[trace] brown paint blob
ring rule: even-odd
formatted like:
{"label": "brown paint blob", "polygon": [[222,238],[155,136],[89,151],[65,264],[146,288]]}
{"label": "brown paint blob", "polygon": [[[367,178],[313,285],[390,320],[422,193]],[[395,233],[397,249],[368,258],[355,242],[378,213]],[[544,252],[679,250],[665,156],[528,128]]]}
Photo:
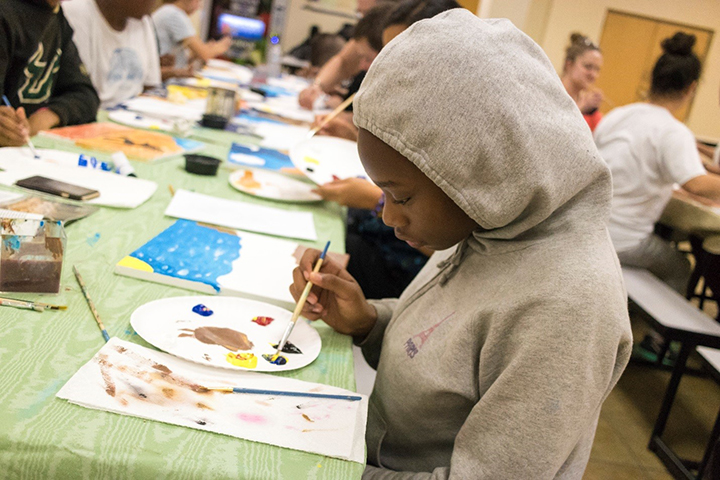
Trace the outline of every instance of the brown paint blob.
{"label": "brown paint blob", "polygon": [[170,399],[172,399],[175,395],[175,390],[170,388],[162,388],[162,392],[164,396]]}
{"label": "brown paint blob", "polygon": [[[194,330],[189,330],[198,341],[207,344],[219,345],[232,351],[245,350],[250,350],[253,346],[253,344],[244,333],[232,329],[219,327],[200,327]],[[186,335],[182,333],[178,335],[181,337]]]}
{"label": "brown paint blob", "polygon": [[313,422],[314,424],[314,420],[312,420],[308,415],[304,414],[302,414],[302,417],[306,420],[310,422]]}
{"label": "brown paint blob", "polygon": [[109,363],[104,359],[100,358],[98,361],[100,368],[102,378],[105,384],[105,390],[108,395],[114,397],[116,393],[116,388],[114,383],[108,371],[113,365]]}

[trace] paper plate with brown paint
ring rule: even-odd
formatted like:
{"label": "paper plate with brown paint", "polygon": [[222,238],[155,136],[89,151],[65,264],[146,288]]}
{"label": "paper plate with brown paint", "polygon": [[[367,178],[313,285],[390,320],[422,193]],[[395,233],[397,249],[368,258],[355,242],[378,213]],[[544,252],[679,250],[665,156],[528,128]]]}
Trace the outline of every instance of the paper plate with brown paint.
{"label": "paper plate with brown paint", "polygon": [[270,361],[276,350],[276,346],[292,316],[291,312],[276,306],[261,302],[235,297],[209,296],[187,296],[161,299],[145,304],[134,311],[131,317],[131,325],[138,334],[149,343],[160,349],[178,357],[198,363],[228,369],[273,372],[299,369],[313,362],[320,352],[322,339],[306,319],[299,319],[281,356],[274,362]]}

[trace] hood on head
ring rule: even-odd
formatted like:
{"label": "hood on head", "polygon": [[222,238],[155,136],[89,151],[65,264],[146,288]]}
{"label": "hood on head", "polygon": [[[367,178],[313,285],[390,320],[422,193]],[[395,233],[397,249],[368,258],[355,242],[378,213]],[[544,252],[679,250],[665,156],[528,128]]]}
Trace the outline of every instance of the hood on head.
{"label": "hood on head", "polygon": [[[611,184],[609,171],[597,152],[589,129],[573,100],[569,97],[545,54],[532,40],[506,20],[481,20],[465,9],[454,9],[427,20],[417,22],[387,45],[373,63],[354,101],[354,122],[389,145],[411,161],[482,227],[473,235],[478,239],[527,239],[529,231],[546,234],[567,224],[568,218],[562,212],[572,210],[572,217],[584,216],[589,221],[604,223],[609,211]],[[556,211],[555,222],[544,222]]]}

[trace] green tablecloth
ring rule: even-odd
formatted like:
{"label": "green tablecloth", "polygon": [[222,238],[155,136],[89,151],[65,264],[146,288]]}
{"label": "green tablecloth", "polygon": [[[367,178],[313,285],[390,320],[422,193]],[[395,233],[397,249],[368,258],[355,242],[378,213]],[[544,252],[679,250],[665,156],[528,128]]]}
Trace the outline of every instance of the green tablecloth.
{"label": "green tablecloth", "polygon": [[[70,377],[101,348],[103,340],[72,273],[72,264],[80,269],[110,335],[149,347],[132,329],[129,322],[131,313],[139,306],[155,299],[194,294],[180,289],[115,275],[112,270],[116,262],[170,225],[175,220],[162,215],[171,197],[167,185],[226,198],[278,206],[237,192],[227,184],[228,170],[221,169],[218,177],[201,177],[184,172],[182,157],[153,164],[133,163],[139,177],[156,181],[159,189],[147,203],[133,210],[106,208],[67,227],[68,245],[62,276],[62,292],[59,296],[19,295],[12,296],[68,305],[68,311],[40,313],[0,306],[0,478],[128,478],[176,479],[187,478],[318,479],[347,479],[360,477],[364,467],[360,464],[238,439],[221,435],[83,408],[55,398],[55,394]],[[355,390],[355,383],[350,338],[337,334],[319,321],[315,325],[322,338],[323,348],[317,360],[306,368],[282,374],[288,377]],[[340,209],[328,204],[286,207],[307,210],[313,213],[319,240],[310,246],[321,247],[328,238],[334,251],[344,252],[344,227]],[[236,135],[199,128],[192,138],[211,140],[204,153],[224,159]],[[35,138],[37,147],[59,148],[53,140]]]}

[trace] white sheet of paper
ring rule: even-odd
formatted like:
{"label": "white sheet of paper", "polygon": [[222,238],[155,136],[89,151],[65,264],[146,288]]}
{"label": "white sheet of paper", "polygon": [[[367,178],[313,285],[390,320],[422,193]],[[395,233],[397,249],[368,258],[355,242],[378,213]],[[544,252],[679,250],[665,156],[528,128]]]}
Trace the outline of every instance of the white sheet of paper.
{"label": "white sheet of paper", "polygon": [[134,208],[140,205],[150,198],[157,188],[157,184],[152,181],[119,175],[114,173],[77,166],[78,154],[60,151],[44,149],[37,149],[43,160],[35,160],[29,149],[25,147],[10,147],[0,149],[0,179],[0,183],[6,185],[12,185],[18,180],[38,175],[79,186],[96,190],[100,192],[100,196],[85,203],[122,208]]}
{"label": "white sheet of paper", "polygon": [[364,463],[364,440],[368,403],[367,397],[362,395],[362,401],[356,401],[213,392],[198,392],[198,386],[233,387],[349,395],[360,395],[336,387],[252,372],[232,372],[194,364],[114,337],[63,386],[56,396],[81,406],[222,434],[268,444]]}
{"label": "white sheet of paper", "polygon": [[25,195],[21,193],[16,192],[6,191],[0,190],[0,205],[6,205],[14,202],[23,198]]}
{"label": "white sheet of paper", "polygon": [[316,240],[317,236],[312,213],[288,211],[280,209],[218,198],[181,189],[177,191],[166,210],[165,215],[248,231],[284,237],[312,240]]}

